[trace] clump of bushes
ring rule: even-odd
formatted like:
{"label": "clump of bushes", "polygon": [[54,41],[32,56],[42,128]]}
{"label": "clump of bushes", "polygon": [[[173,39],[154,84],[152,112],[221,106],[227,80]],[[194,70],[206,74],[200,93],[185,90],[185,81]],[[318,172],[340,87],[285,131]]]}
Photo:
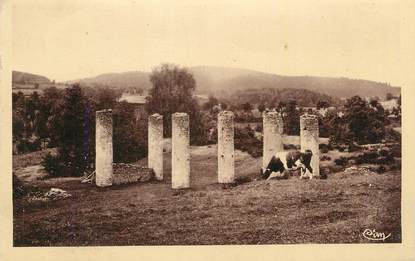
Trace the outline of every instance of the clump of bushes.
{"label": "clump of bushes", "polygon": [[288,144],[283,144],[283,149],[286,150],[298,150],[300,149],[300,145]]}
{"label": "clump of bushes", "polygon": [[249,153],[252,157],[257,158],[262,156],[263,145],[262,142],[255,137],[255,131],[250,128],[245,128],[241,129],[239,128],[235,128],[235,138],[234,140],[236,149]]}
{"label": "clump of bushes", "polygon": [[386,173],[386,167],[383,165],[381,165],[377,167],[375,171],[380,174],[384,173],[385,171]]}
{"label": "clump of bushes", "polygon": [[36,139],[33,141],[31,141],[24,139],[17,144],[17,149],[19,152],[20,153],[25,153],[37,151],[41,149],[41,143],[40,139]]}
{"label": "clump of bushes", "polygon": [[324,155],[320,157],[320,160],[323,161],[327,161],[331,160],[331,157],[326,155]]}
{"label": "clump of bushes", "polygon": [[346,163],[347,165],[349,159],[347,157],[343,157],[343,156],[339,158],[334,160],[335,164],[341,166],[346,166]]}

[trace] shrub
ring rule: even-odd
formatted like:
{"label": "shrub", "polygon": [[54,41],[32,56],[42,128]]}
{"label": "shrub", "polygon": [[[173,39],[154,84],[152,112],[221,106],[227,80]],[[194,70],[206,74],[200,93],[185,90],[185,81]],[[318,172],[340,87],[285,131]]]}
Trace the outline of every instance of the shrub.
{"label": "shrub", "polygon": [[393,145],[390,149],[390,155],[394,157],[401,158],[401,144],[395,144],[397,145]]}
{"label": "shrub", "polygon": [[396,159],[394,163],[390,165],[390,170],[401,170],[401,161],[397,160]]}
{"label": "shrub", "polygon": [[334,160],[335,164],[341,166],[346,166],[347,162],[348,162],[348,158],[344,157],[340,157],[340,158]]}
{"label": "shrub", "polygon": [[255,128],[255,131],[260,132],[264,131],[263,130],[263,128],[262,124],[258,124]]}
{"label": "shrub", "polygon": [[372,160],[375,160],[378,156],[377,152],[373,152],[369,151],[370,152],[365,152],[358,157],[359,158],[361,159],[362,163],[370,163],[374,161]]}
{"label": "shrub", "polygon": [[262,142],[256,138],[255,138],[253,130],[249,128],[239,129],[240,128],[235,128],[235,148],[248,153],[253,157],[255,158],[260,157],[262,156],[262,152],[263,146]]}
{"label": "shrub", "polygon": [[13,188],[13,199],[22,197],[23,196],[27,193],[27,191],[25,187],[22,182],[18,179],[16,175],[13,172],[13,178],[12,182]]}
{"label": "shrub", "polygon": [[19,142],[17,146],[17,149],[19,153],[24,153],[37,151],[41,149],[41,143],[39,139],[37,139],[33,141],[31,141],[24,139]]}
{"label": "shrub", "polygon": [[59,156],[54,156],[49,152],[43,159],[41,163],[47,173],[51,176],[55,177],[60,175],[61,166],[62,164],[58,157]]}
{"label": "shrub", "polygon": [[323,161],[327,161],[331,160],[331,157],[329,156],[324,155],[320,157],[320,160]]}
{"label": "shrub", "polygon": [[381,165],[377,167],[376,170],[377,173],[381,174],[387,171],[386,170],[386,169],[384,165]]}
{"label": "shrub", "polygon": [[300,146],[299,145],[289,144],[283,144],[283,149],[286,150],[296,150],[300,149]]}
{"label": "shrub", "polygon": [[359,150],[359,147],[355,145],[355,144],[351,142],[351,143],[348,144],[348,152],[354,152]]}
{"label": "shrub", "polygon": [[380,152],[378,152],[380,156],[386,157],[387,156],[390,154],[390,150],[388,149],[384,148],[380,150],[378,151]]}

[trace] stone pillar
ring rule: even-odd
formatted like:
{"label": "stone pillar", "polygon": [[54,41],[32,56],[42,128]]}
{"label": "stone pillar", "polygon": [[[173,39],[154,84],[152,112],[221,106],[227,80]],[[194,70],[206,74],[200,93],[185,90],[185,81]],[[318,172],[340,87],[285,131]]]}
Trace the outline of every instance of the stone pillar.
{"label": "stone pillar", "polygon": [[148,167],[154,170],[156,180],[163,180],[163,116],[157,113],[152,115],[148,117]]}
{"label": "stone pillar", "polygon": [[283,121],[282,117],[279,113],[275,112],[268,112],[263,114],[263,167],[265,168],[268,164],[271,158],[279,152],[283,151]]}
{"label": "stone pillar", "polygon": [[310,164],[313,170],[313,176],[319,176],[319,163],[320,159],[319,146],[319,132],[318,117],[315,115],[311,115],[305,114],[300,117],[300,137],[301,151],[303,152],[306,150],[311,150],[313,155],[312,157],[311,164]]}
{"label": "stone pillar", "polygon": [[218,114],[218,178],[218,183],[234,183],[234,176],[235,172],[234,167],[234,116],[233,112],[227,111],[223,111]]}
{"label": "stone pillar", "polygon": [[172,189],[190,188],[190,159],[189,136],[189,117],[187,113],[174,113],[172,116]]}
{"label": "stone pillar", "polygon": [[113,133],[113,129],[112,110],[107,110],[96,111],[96,158],[95,162],[96,180],[96,186],[102,187],[111,186],[113,182],[113,143],[112,139]]}

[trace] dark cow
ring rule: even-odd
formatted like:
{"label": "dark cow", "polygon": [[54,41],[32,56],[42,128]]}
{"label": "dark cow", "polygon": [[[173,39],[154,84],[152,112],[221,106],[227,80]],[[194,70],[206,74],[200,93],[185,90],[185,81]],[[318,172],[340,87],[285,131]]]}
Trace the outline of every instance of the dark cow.
{"label": "dark cow", "polygon": [[261,178],[269,180],[267,179],[278,178],[276,179],[288,178],[289,171],[296,170],[300,168],[300,179],[306,176],[307,171],[309,172],[309,176],[312,180],[312,174],[313,170],[310,164],[313,155],[311,150],[307,150],[304,152],[297,151],[285,152],[280,152],[273,156],[269,162],[265,170],[261,167]]}

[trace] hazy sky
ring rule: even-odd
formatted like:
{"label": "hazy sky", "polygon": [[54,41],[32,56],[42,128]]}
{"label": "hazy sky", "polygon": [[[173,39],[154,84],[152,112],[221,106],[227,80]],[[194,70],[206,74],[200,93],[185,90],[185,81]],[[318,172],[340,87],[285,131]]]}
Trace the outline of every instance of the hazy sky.
{"label": "hazy sky", "polygon": [[332,0],[298,1],[242,1],[179,0],[175,1],[104,1],[74,1],[41,1],[16,1],[13,8],[13,69],[41,74],[58,81],[87,77],[103,73],[139,70],[146,71],[161,63],[168,62],[186,66],[209,65],[244,68],[286,75],[342,76],[388,82],[394,85],[406,84],[403,79],[402,61],[405,57],[401,51],[402,17],[402,3],[390,0],[372,1],[336,1]]}

